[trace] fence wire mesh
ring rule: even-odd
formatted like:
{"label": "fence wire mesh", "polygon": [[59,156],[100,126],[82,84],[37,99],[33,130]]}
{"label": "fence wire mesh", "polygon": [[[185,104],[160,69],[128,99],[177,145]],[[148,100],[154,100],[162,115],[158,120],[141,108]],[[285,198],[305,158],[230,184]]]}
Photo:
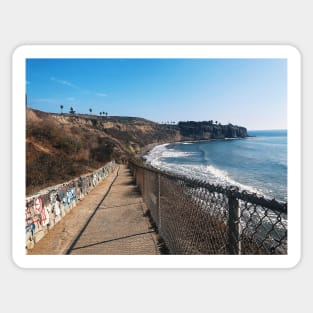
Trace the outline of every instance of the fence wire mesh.
{"label": "fence wire mesh", "polygon": [[152,168],[136,160],[128,164],[135,178],[136,182],[159,233],[171,254],[287,254],[287,203],[280,203],[275,200],[269,200],[241,190],[235,187],[224,187],[175,175]]}

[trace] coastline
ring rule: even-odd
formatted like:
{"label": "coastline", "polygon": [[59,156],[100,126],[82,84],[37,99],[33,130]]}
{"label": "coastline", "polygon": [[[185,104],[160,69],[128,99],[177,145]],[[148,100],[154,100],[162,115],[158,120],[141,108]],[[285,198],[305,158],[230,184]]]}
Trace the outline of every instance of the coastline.
{"label": "coastline", "polygon": [[165,144],[170,144],[170,142],[165,143],[161,143],[157,142],[159,143],[152,143],[143,147],[140,152],[135,155],[136,158],[140,158],[142,160],[144,156],[150,152],[154,147]]}
{"label": "coastline", "polygon": [[[237,159],[233,157],[233,153],[227,152],[227,149],[234,149],[231,147],[248,147],[255,144],[251,141],[255,136],[249,136],[244,138],[229,138],[194,140],[184,140],[154,143],[144,147],[139,156],[142,162],[159,170],[163,169],[170,172],[177,173],[191,177],[198,177],[214,184],[238,186],[242,190],[246,190],[251,193],[255,193],[263,196],[266,198],[274,198],[284,202],[288,199],[286,193],[283,188],[275,185],[273,190],[273,183],[278,184],[279,180],[278,176],[272,181],[268,179],[266,175],[270,175],[267,166],[258,168],[253,165],[250,174],[250,168],[247,168],[246,161],[247,160],[237,163]],[[205,143],[212,143],[214,147],[224,147],[224,144],[219,145],[218,142],[225,142],[225,153],[216,158],[212,156],[213,160],[197,163],[196,159],[186,159],[180,164],[180,157],[187,158],[189,151],[192,151],[193,147],[180,147],[180,144],[198,144]],[[177,164],[172,160],[171,157],[178,158]],[[256,176],[252,183],[251,173]],[[247,141],[238,141],[238,139],[248,139]],[[222,164],[219,160],[225,160],[227,162]],[[164,158],[162,158],[162,151],[165,150]],[[266,153],[265,149],[258,152],[262,153]],[[258,141],[255,143],[258,148],[258,143],[263,141]],[[177,143],[177,149],[182,151],[175,152]],[[267,159],[265,154],[262,160]],[[285,172],[280,172],[283,177]],[[284,186],[283,181],[279,186]],[[281,171],[279,168],[275,171]],[[229,142],[230,146],[226,143]],[[256,174],[256,168],[258,171]]]}
{"label": "coastline", "polygon": [[202,142],[221,141],[235,140],[239,140],[251,137],[257,137],[255,136],[249,136],[245,137],[232,137],[218,138],[206,139],[188,140],[172,141],[168,142],[164,142],[152,143],[147,145],[142,148],[140,152],[135,155],[135,157],[142,159],[146,155],[154,148],[157,146],[167,145],[172,144],[195,143]]}

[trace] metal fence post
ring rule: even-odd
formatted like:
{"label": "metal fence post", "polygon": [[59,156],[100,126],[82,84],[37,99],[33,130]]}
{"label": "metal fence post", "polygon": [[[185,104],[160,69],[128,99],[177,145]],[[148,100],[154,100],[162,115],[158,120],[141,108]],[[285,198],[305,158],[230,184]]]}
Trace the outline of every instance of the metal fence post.
{"label": "metal fence post", "polygon": [[229,253],[232,254],[241,254],[241,250],[240,231],[240,210],[239,203],[238,199],[237,199],[231,195],[228,198],[229,215],[228,224],[228,235]]}

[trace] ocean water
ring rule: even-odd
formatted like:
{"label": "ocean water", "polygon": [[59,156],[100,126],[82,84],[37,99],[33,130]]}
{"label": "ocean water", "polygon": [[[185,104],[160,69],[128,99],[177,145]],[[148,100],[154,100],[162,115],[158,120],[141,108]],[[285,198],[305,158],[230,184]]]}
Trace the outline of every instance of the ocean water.
{"label": "ocean water", "polygon": [[232,139],[176,143],[166,144],[158,146],[151,150],[145,157],[146,161],[156,168],[166,170],[170,172],[207,181],[211,183],[223,185],[233,185],[248,191],[270,199],[274,198],[279,201],[287,202],[287,131],[283,130],[267,131],[249,131],[248,134],[256,137],[249,137],[242,139]]}

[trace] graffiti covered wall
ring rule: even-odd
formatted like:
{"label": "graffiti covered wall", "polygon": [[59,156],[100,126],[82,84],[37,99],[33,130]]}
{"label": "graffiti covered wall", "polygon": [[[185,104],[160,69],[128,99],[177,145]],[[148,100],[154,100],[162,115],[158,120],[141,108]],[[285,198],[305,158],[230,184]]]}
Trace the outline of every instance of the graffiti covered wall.
{"label": "graffiti covered wall", "polygon": [[46,235],[48,231],[64,217],[70,210],[76,206],[77,201],[81,200],[86,195],[97,185],[109,175],[115,169],[115,162],[112,161],[103,167],[90,174],[83,175],[71,181],[47,188],[34,195],[26,197],[26,208],[25,212],[26,230],[26,249],[32,249],[36,243]]}

